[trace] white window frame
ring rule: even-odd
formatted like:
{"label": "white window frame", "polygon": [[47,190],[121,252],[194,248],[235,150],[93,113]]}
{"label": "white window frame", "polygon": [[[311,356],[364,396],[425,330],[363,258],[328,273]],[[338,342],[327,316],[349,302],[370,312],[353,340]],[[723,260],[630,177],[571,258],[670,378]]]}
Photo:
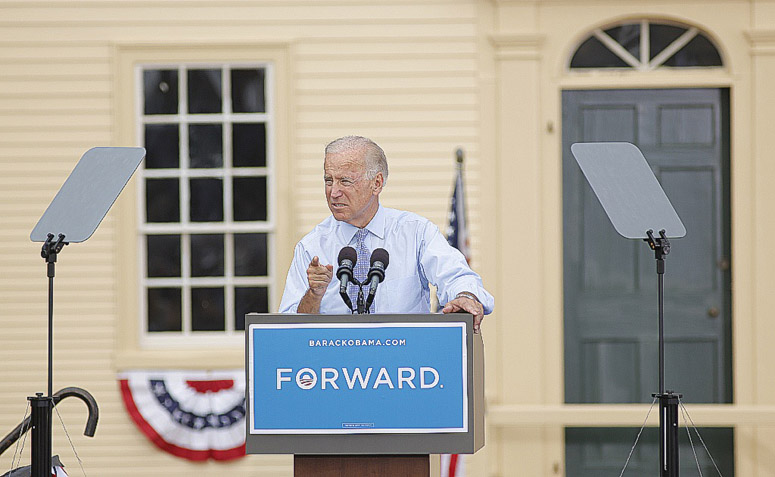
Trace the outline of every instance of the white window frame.
{"label": "white window frame", "polygon": [[[711,36],[701,31],[696,27],[678,22],[644,19],[637,20],[625,20],[592,30],[591,34],[584,36],[573,48],[566,64],[566,69],[571,72],[576,73],[588,71],[611,70],[634,70],[640,72],[648,72],[660,69],[723,69],[726,63],[721,50]],[[713,45],[721,58],[722,66],[667,67],[663,64],[699,34],[705,36]],[[628,65],[627,67],[611,68],[585,67],[571,68],[571,61],[581,45],[591,37],[595,37],[606,47],[619,58]],[[652,23],[658,25],[668,25],[687,29],[686,31],[668,45],[653,58],[650,57],[649,27]],[[613,38],[604,31],[621,25],[640,24],[640,32],[639,57],[635,57]]]}
{"label": "white window frame", "polygon": [[[244,344],[244,330],[234,330],[235,286],[266,286],[270,308],[275,292],[274,286],[276,222],[275,137],[274,70],[272,62],[226,62],[205,62],[156,63],[146,62],[135,65],[135,115],[137,143],[144,144],[145,124],[177,124],[179,128],[179,167],[175,169],[146,169],[143,165],[139,171],[137,184],[137,245],[139,265],[139,345],[144,348],[186,348],[206,346],[235,346]],[[266,167],[246,167],[232,168],[232,136],[230,127],[223,127],[223,167],[214,169],[189,169],[187,164],[188,152],[188,124],[219,123],[225,126],[242,122],[263,122],[266,126]],[[223,223],[194,223],[190,221],[188,177],[223,177],[224,217]],[[145,223],[145,178],[180,178],[180,223]],[[233,222],[232,194],[230,177],[267,177],[267,221]],[[144,115],[143,72],[152,69],[178,70],[178,114]],[[221,69],[222,97],[223,111],[219,113],[189,114],[187,110],[187,71],[193,69]],[[182,331],[148,332],[147,291],[149,287],[181,287],[181,303]],[[147,278],[146,238],[147,234],[181,234],[181,277]],[[233,240],[226,239],[233,233],[267,233],[267,277],[234,277],[234,255]],[[224,238],[224,277],[190,277],[190,244],[184,235],[195,234],[222,234]],[[224,287],[225,331],[191,331],[191,287]],[[231,101],[231,69],[263,69],[265,73],[264,92],[266,113],[233,113]]]}

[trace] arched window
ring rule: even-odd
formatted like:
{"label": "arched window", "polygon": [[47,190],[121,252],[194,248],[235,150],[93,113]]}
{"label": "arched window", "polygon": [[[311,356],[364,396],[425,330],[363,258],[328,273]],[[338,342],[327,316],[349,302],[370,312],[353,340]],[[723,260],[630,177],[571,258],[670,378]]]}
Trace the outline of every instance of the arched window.
{"label": "arched window", "polygon": [[590,36],[580,43],[571,58],[569,66],[572,70],[605,68],[634,69],[640,71],[650,71],[658,68],[709,67],[723,67],[721,56],[713,41],[695,27],[674,23],[664,23],[645,20],[637,22],[629,21],[603,28],[595,29]]}

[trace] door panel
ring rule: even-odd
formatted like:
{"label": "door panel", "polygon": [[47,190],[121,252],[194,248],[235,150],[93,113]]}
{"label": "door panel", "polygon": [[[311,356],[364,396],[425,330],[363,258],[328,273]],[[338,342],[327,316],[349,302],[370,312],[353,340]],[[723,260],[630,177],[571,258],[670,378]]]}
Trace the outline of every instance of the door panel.
{"label": "door panel", "polygon": [[[666,260],[665,289],[665,388],[682,393],[690,413],[692,403],[723,403],[732,401],[731,352],[731,292],[729,270],[728,91],[715,89],[569,91],[563,92],[563,181],[565,396],[566,403],[617,403],[652,402],[651,393],[658,391],[657,286],[655,257],[645,242],[621,238],[615,231],[569,151],[573,142],[624,141],[638,145],[688,230],[686,238],[671,240],[672,249]],[[568,476],[617,475],[623,466],[638,429],[568,428],[566,432],[566,467]],[[647,428],[628,467],[627,475],[655,475],[658,464],[657,429]],[[733,474],[733,434],[731,429],[705,429],[701,434],[715,456],[722,456],[724,476]],[[697,469],[682,428],[681,470]],[[703,472],[711,472],[710,461],[698,451]]]}
{"label": "door panel", "polygon": [[[732,402],[729,347],[731,323],[728,267],[718,265],[729,261],[728,218],[724,216],[727,191],[722,189],[727,166],[723,111],[729,109],[725,91],[714,89],[666,90],[565,91],[563,97],[564,255],[566,402],[651,402],[650,394],[657,391],[657,308],[655,259],[644,242],[622,239],[614,229],[570,154],[572,142],[629,141],[640,147],[688,230],[686,238],[672,241],[672,250],[666,261],[665,290],[665,331],[667,339],[676,347],[711,349],[713,358],[690,368],[668,359],[665,367],[674,366],[665,385],[684,393],[691,402]],[[604,376],[587,375],[606,363],[604,349],[617,349],[629,342],[628,355],[640,357],[630,376],[616,371]],[[639,382],[638,397],[620,391]],[[615,396],[599,397],[601,388],[615,390]],[[586,392],[586,382],[599,382],[594,393]],[[705,386],[708,381],[718,385]]]}

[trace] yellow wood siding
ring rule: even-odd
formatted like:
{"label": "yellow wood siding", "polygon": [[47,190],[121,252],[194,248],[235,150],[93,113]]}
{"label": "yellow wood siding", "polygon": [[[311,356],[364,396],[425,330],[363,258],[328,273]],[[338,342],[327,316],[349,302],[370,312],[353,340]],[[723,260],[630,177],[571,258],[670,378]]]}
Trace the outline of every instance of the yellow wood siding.
{"label": "yellow wood siding", "polygon": [[[467,152],[467,184],[475,245],[478,232],[479,99],[477,93],[477,7],[475,1],[338,1],[166,1],[3,2],[0,6],[0,274],[0,433],[8,432],[24,415],[27,396],[46,389],[46,275],[38,244],[30,243],[28,234],[81,155],[92,146],[118,144],[120,137],[134,137],[134,113],[114,109],[126,91],[116,91],[116,49],[126,45],[184,45],[286,43],[290,48],[291,75],[276,79],[286,83],[288,104],[278,104],[288,118],[292,157],[278,152],[277,160],[290,160],[292,183],[278,185],[291,190],[292,202],[279,205],[282,212],[294,213],[284,234],[296,240],[328,214],[323,198],[321,175],[323,145],[337,136],[354,133],[370,136],[387,150],[391,173],[383,201],[387,205],[419,212],[444,227],[454,171],[454,149],[462,146]],[[89,242],[67,246],[59,257],[55,282],[54,389],[74,384],[93,392],[100,406],[100,421],[95,439],[82,437],[85,406],[69,399],[58,407],[89,475],[291,475],[291,459],[286,456],[252,456],[232,464],[192,464],[159,451],[131,423],[121,401],[115,376],[120,367],[131,367],[132,359],[115,362],[123,332],[137,328],[136,322],[124,327],[119,303],[136,300],[138,278],[122,269],[137,258],[134,247],[115,249],[114,244],[136,243],[119,236],[125,213],[112,211]],[[69,475],[81,475],[55,414],[54,449],[68,466]],[[240,361],[223,362],[217,356],[191,352],[204,367],[240,366]],[[134,214],[134,190],[126,190],[119,207]],[[10,468],[12,448],[0,458],[2,472]],[[288,257],[293,244],[281,244],[277,255]],[[29,463],[29,439],[21,463]],[[278,278],[280,291],[287,264]]]}

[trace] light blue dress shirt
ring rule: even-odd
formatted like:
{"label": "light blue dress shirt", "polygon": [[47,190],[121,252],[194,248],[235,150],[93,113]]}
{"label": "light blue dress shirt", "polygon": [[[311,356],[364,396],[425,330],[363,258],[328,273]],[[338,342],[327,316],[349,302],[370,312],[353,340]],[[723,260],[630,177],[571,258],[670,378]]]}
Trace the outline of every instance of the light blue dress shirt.
{"label": "light blue dress shirt", "polygon": [[[442,305],[455,298],[458,293],[465,291],[475,294],[483,305],[485,314],[492,313],[494,302],[492,295],[484,289],[481,278],[471,270],[462,254],[448,243],[435,224],[416,214],[380,206],[376,214],[366,228],[368,232],[365,243],[371,253],[377,248],[384,248],[389,254],[389,264],[385,273],[385,279],[378,287],[374,302],[376,313],[430,313],[430,283],[436,287],[439,301]],[[320,308],[322,314],[350,314],[339,293],[339,282],[335,275],[338,255],[341,249],[348,245],[355,247],[355,235],[358,229],[352,225],[329,216],[299,242],[295,248],[294,257],[287,276],[285,288],[279,310],[280,313],[296,313],[300,301],[308,289],[307,269],[313,257],[318,256],[321,265],[330,264],[334,266],[334,276],[323,297]]]}

